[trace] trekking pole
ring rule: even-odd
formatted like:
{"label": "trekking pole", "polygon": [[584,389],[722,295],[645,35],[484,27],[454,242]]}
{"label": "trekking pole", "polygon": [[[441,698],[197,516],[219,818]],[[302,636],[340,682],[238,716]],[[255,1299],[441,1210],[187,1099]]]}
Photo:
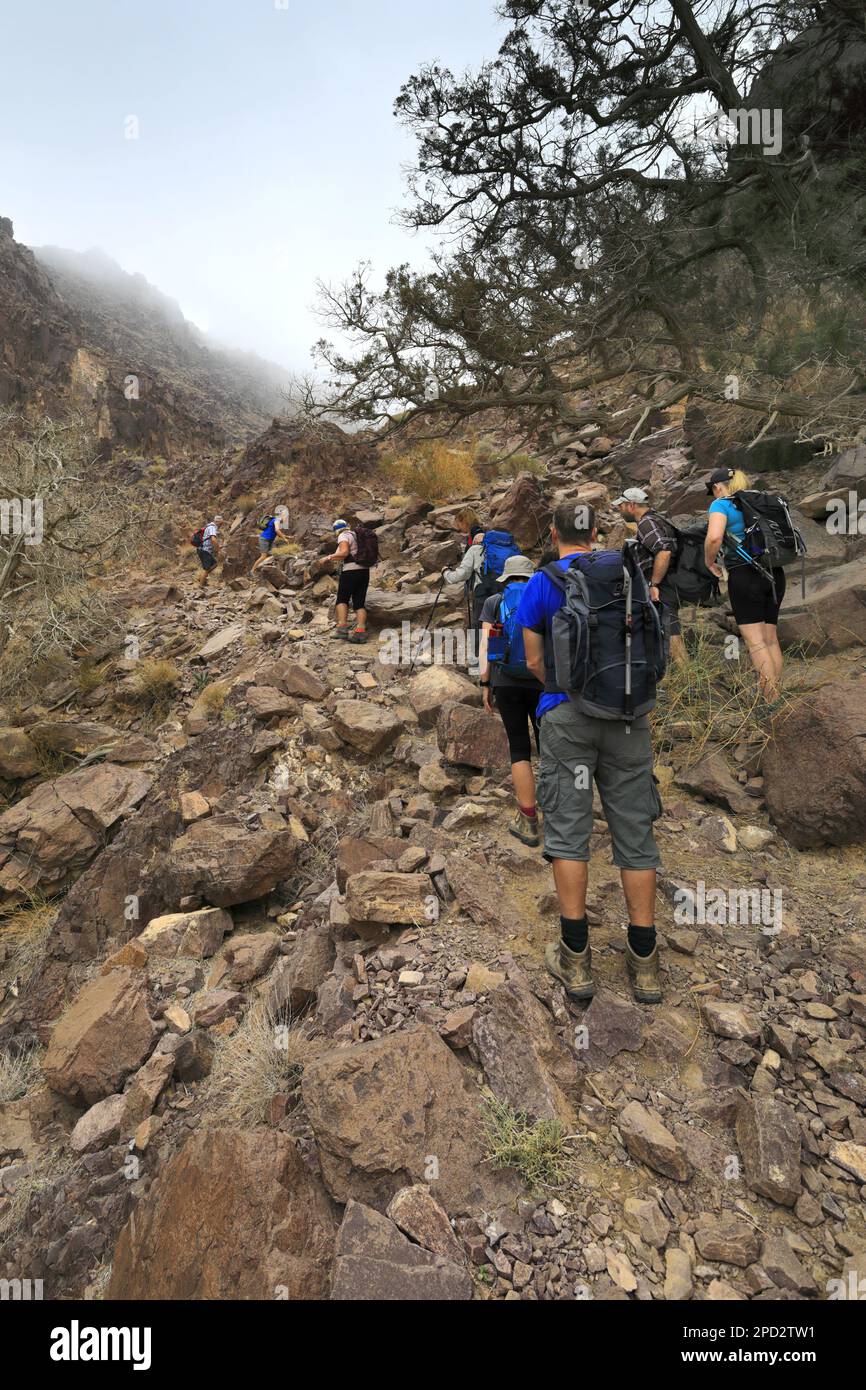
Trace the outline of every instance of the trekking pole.
{"label": "trekking pole", "polygon": [[633,708],[632,691],[632,668],[631,664],[633,625],[633,592],[632,577],[629,567],[630,555],[627,559],[624,555],[624,563],[623,567],[625,582],[626,611],[625,620],[625,658],[623,710],[626,723],[626,732],[631,734],[631,720]]}
{"label": "trekking pole", "polygon": [[441,595],[445,582],[444,575],[442,578],[427,620],[426,624],[409,668],[409,675],[411,675],[430,625]]}

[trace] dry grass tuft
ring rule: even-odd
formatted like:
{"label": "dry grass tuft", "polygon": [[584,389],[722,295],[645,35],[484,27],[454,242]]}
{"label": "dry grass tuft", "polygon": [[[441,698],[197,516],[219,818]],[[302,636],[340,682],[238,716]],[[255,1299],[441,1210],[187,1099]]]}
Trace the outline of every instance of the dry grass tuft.
{"label": "dry grass tuft", "polygon": [[250,1009],[239,1028],[222,1042],[215,1056],[208,1092],[213,1114],[226,1124],[255,1125],[265,1123],[267,1104],[276,1093],[292,1093],[297,1087],[305,1064],[314,1054],[309,1024],[275,1016],[263,1000]]}

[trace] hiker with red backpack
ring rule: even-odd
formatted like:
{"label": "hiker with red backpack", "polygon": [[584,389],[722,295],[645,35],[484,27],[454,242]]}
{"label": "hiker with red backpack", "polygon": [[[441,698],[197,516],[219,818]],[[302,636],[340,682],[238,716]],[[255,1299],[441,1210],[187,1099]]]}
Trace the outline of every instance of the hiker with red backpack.
{"label": "hiker with red backpack", "polygon": [[619,551],[592,550],[596,533],[594,509],[588,505],[561,504],[554,513],[551,536],[560,558],[540,571],[525,585],[516,619],[523,629],[525,663],[545,688],[536,710],[540,723],[540,760],[537,787],[538,806],[543,815],[544,858],[552,863],[560,911],[560,938],[545,951],[546,966],[574,1000],[589,1000],[594,994],[586,906],[593,813],[593,781],[599,790],[628,911],[626,960],[635,999],[648,1004],[662,1000],[654,918],[657,867],[661,864],[652,828],[662,809],[655,781],[648,717],[666,664],[666,643],[659,608],[652,600],[631,540]]}
{"label": "hiker with red backpack", "polygon": [[199,583],[202,588],[206,587],[212,570],[216,568],[219,561],[220,544],[219,535],[219,529],[224,523],[224,518],[220,515],[216,515],[213,520],[197,530],[191,538],[191,543],[196,549],[203,573],[199,576]]}
{"label": "hiker with red backpack", "polygon": [[536,571],[529,557],[517,555],[508,558],[497,582],[498,591],[486,599],[481,609],[482,636],[480,658],[480,682],[486,711],[501,718],[508,738],[512,780],[518,809],[508,831],[529,847],[539,845],[539,823],[536,804],[536,792],[531,760],[533,735],[538,749],[538,727],[536,707],[544,688],[526,665],[522,630],[516,620],[523,589]]}
{"label": "hiker with red backpack", "polygon": [[717,560],[722,556],[728,576],[728,595],[733,614],[757,675],[759,691],[772,709],[779,701],[783,659],[777,632],[779,612],[785,594],[786,578],[783,566],[799,558],[802,566],[806,551],[805,543],[793,524],[784,497],[751,489],[748,477],[741,471],[723,467],[711,473],[706,486],[710,498],[704,560],[712,573],[721,579],[722,571]]}
{"label": "hiker with red backpack", "polygon": [[[333,524],[332,529],[337,540],[337,548],[334,557],[340,564],[335,614],[336,618],[335,637],[344,639],[355,645],[367,641],[367,614],[365,605],[370,575],[370,568],[379,561],[378,539],[374,530],[355,520],[350,527],[349,521],[339,517]],[[354,609],[355,622],[354,629],[349,622],[349,605]]]}

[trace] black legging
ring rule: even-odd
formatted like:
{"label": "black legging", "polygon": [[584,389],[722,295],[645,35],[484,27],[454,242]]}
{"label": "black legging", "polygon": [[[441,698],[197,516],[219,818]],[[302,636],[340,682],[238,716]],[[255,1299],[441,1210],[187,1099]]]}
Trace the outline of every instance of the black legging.
{"label": "black legging", "polygon": [[501,685],[492,687],[491,695],[505,727],[509,745],[511,763],[531,760],[530,724],[534,733],[537,750],[539,746],[539,729],[535,711],[540,697],[541,688],[537,686],[518,687]]}

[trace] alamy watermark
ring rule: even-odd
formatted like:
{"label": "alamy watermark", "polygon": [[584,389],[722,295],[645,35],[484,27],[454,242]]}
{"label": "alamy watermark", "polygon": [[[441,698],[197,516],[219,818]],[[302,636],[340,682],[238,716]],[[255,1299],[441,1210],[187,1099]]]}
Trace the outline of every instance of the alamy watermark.
{"label": "alamy watermark", "polygon": [[778,889],[756,888],[725,889],[721,888],[707,888],[705,881],[698,879],[694,889],[681,887],[674,892],[674,920],[678,925],[757,926],[765,936],[777,935],[782,929],[783,921],[782,891]]}
{"label": "alamy watermark", "polygon": [[42,543],[44,532],[43,498],[0,498],[0,536],[23,537],[24,545],[33,545]]}

